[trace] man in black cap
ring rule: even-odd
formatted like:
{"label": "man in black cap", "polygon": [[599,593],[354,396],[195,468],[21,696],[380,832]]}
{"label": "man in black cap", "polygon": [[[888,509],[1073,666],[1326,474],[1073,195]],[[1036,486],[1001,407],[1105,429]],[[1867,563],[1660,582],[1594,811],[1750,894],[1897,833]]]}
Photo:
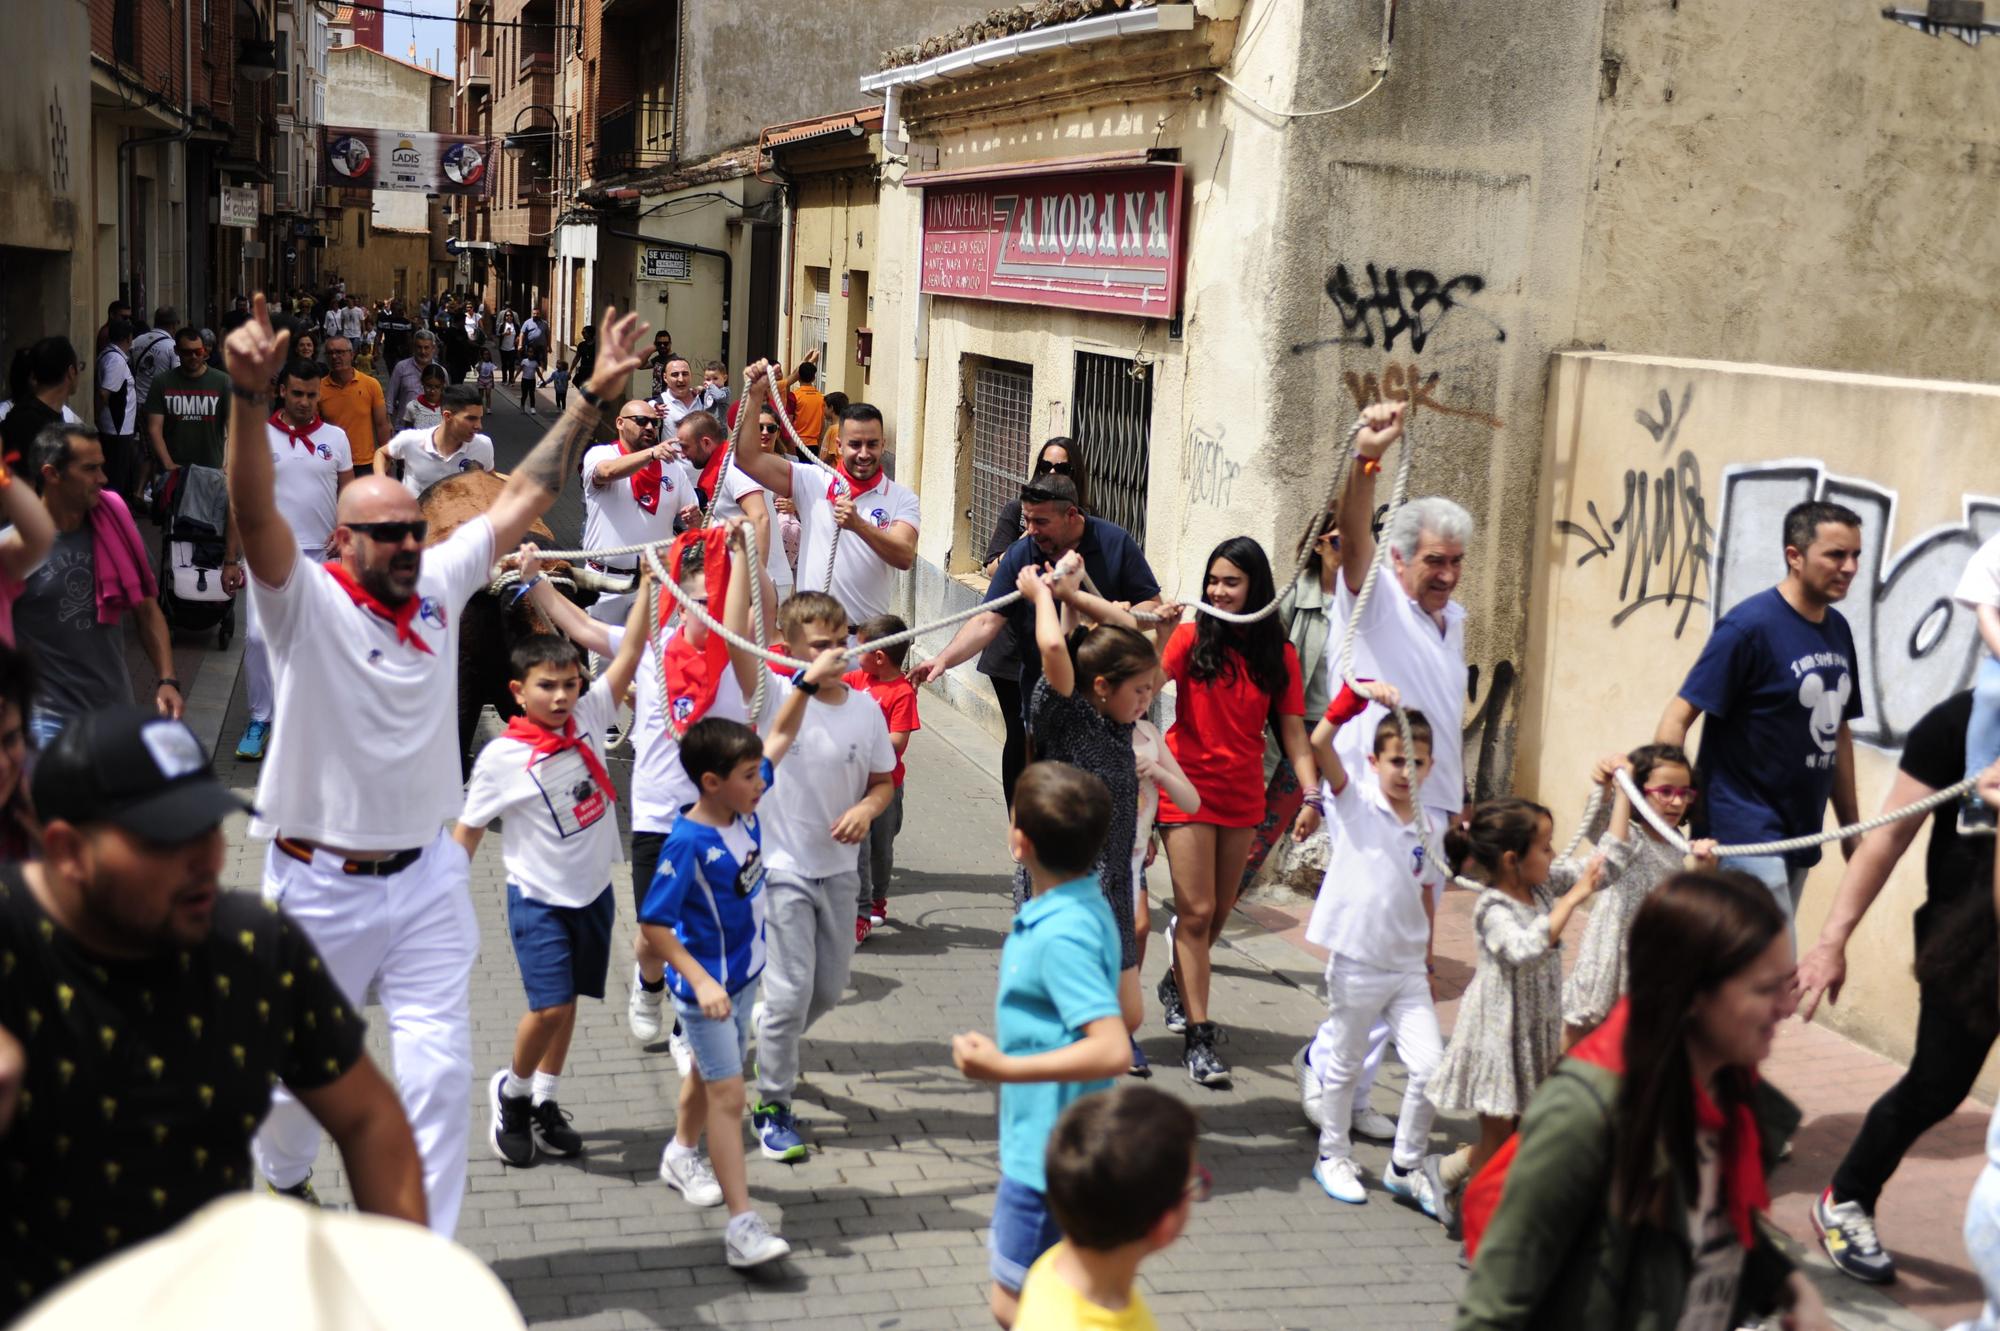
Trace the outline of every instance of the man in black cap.
{"label": "man in black cap", "polygon": [[216,780],[202,746],[183,724],[127,705],[80,716],[37,761],[31,790],[44,830],[41,862],[0,867],[0,1030],[19,1043],[23,1065],[0,1057],[0,1079],[18,1082],[11,1120],[0,1123],[0,1209],[12,1228],[0,1251],[0,1324],[89,1264],[167,1230],[212,1199],[252,1184],[248,1145],[280,1081],[314,1114],[338,1144],[359,1209],[424,1224],[426,1207],[416,1146],[396,1094],[363,1050],[363,1021],[335,986],[310,942],[274,905],[220,889],[225,816],[248,808]]}

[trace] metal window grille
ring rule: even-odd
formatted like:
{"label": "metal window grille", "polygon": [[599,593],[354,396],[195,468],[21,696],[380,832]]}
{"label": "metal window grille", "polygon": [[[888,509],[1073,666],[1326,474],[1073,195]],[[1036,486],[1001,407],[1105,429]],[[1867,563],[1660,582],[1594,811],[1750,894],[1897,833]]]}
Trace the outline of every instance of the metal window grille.
{"label": "metal window grille", "polygon": [[821,354],[821,385],[825,384],[827,344],[830,314],[829,269],[809,266],[805,271],[808,297],[807,308],[801,312],[799,320],[801,345],[797,349],[797,354],[802,357],[805,352],[817,349]]}
{"label": "metal window grille", "polygon": [[1135,363],[1132,359],[1078,351],[1075,356],[1070,433],[1079,444],[1087,470],[1090,503],[1093,513],[1126,529],[1143,547],[1148,493],[1152,380],[1150,373],[1133,374]]}
{"label": "metal window grille", "polygon": [[1007,502],[1018,498],[1028,470],[1033,392],[1032,370],[1027,366],[1002,362],[976,361],[972,378],[972,425],[970,542],[977,558]]}

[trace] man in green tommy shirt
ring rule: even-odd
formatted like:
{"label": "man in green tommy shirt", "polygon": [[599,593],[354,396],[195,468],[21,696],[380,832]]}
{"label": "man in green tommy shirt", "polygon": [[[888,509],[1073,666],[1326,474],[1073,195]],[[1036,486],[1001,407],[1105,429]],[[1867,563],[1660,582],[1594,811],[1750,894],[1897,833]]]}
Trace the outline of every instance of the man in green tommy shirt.
{"label": "man in green tommy shirt", "polygon": [[177,368],[154,378],[144,407],[146,434],[162,468],[170,471],[186,464],[222,468],[224,460],[229,381],[225,373],[209,366],[207,346],[197,330],[183,327],[176,336]]}

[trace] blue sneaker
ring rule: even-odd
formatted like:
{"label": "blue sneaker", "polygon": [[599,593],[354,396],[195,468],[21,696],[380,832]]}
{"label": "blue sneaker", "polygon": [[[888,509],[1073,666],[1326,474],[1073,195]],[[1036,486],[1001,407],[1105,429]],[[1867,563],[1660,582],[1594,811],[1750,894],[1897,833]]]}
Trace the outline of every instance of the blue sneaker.
{"label": "blue sneaker", "polygon": [[1128,1075],[1143,1079],[1148,1079],[1153,1075],[1147,1055],[1134,1036],[1130,1040],[1131,1049]]}
{"label": "blue sneaker", "polygon": [[238,760],[254,762],[262,759],[268,740],[270,729],[270,722],[252,719],[248,724],[235,751],[235,756]]}
{"label": "blue sneaker", "polygon": [[785,1162],[796,1162],[806,1158],[809,1152],[805,1141],[796,1129],[794,1117],[789,1105],[781,1103],[759,1103],[753,1111],[753,1127],[759,1139],[762,1154],[769,1159]]}

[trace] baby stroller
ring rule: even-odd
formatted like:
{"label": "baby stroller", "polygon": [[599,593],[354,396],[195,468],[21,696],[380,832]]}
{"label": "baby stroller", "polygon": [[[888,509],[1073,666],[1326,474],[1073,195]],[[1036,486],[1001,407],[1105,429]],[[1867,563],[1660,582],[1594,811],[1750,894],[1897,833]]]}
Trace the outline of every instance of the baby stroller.
{"label": "baby stroller", "polygon": [[223,584],[228,503],[224,474],[219,469],[191,464],[174,470],[162,478],[160,504],[164,517],[159,600],[169,628],[197,632],[216,629],[218,646],[227,648],[234,634],[234,600]]}

